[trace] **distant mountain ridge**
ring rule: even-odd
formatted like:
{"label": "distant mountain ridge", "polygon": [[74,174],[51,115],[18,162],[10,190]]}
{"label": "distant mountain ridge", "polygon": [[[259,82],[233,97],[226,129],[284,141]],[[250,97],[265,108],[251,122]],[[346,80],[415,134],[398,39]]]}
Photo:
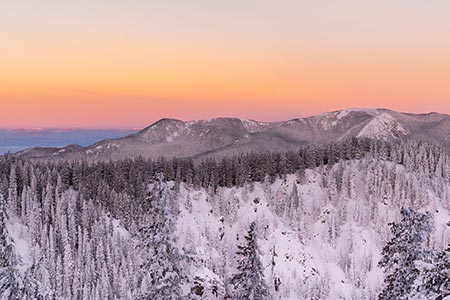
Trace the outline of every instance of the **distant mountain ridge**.
{"label": "distant mountain ridge", "polygon": [[418,114],[402,113],[385,109],[344,109],[309,117],[277,122],[264,122],[235,118],[217,118],[208,120],[190,121],[184,121],[173,119],[162,119],[136,133],[117,139],[110,139],[98,142],[91,146],[84,147],[71,145],[63,148],[32,148],[19,152],[18,156],[28,158],[48,158],[69,159],[85,157],[89,159],[116,159],[141,156],[147,158],[172,157],[191,157],[195,158],[214,157],[229,155],[245,152],[278,151],[294,150],[306,145],[339,141],[355,137],[362,137],[384,139],[406,138],[415,139],[436,143],[446,147],[450,147],[450,116],[438,113]]}
{"label": "distant mountain ridge", "polygon": [[[4,129],[0,128],[0,155],[7,152],[15,152],[32,147],[46,147],[42,149],[44,153],[49,152],[47,148],[57,148],[64,147],[71,144],[77,144],[81,146],[86,146],[91,145],[97,141],[109,138],[117,138],[125,136],[135,132],[134,130],[124,129],[84,129],[50,128],[35,128],[13,129]],[[56,151],[60,149],[55,149]]]}

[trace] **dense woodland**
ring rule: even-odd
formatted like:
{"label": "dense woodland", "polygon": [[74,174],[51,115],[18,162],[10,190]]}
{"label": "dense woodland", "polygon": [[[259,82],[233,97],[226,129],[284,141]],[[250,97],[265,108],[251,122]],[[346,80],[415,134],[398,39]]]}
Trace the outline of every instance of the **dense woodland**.
{"label": "dense woodland", "polygon": [[[305,179],[305,170],[318,168],[328,175],[323,185],[328,194],[328,201],[337,207],[344,205],[338,201],[344,196],[351,199],[356,198],[355,183],[352,169],[345,171],[346,161],[365,161],[365,193],[370,197],[379,196],[387,203],[403,208],[400,222],[390,224],[382,259],[379,264],[386,274],[384,287],[377,299],[436,299],[450,294],[450,249],[435,249],[425,242],[430,231],[430,216],[418,211],[426,207],[428,200],[427,189],[431,187],[440,198],[446,209],[450,209],[450,155],[440,147],[415,141],[384,141],[364,139],[353,139],[345,142],[306,147],[296,152],[276,153],[251,153],[217,159],[209,159],[199,162],[186,158],[147,160],[140,158],[106,162],[70,161],[55,162],[21,160],[8,153],[0,158],[0,299],[272,299],[278,288],[264,278],[259,252],[257,224],[252,223],[236,254],[240,257],[233,274],[220,274],[222,283],[207,284],[186,274],[190,264],[201,264],[193,254],[178,247],[174,233],[177,220],[177,198],[181,185],[196,189],[204,189],[218,202],[221,189],[236,186],[250,188],[256,182],[268,185],[293,173],[300,184]],[[298,233],[303,239],[308,234],[300,229],[306,224],[301,199],[296,192],[274,198],[272,204],[274,212],[292,226],[300,228]],[[13,247],[7,224],[22,224],[29,234],[34,253],[30,268],[23,270],[16,252]],[[367,220],[373,218],[373,212],[362,207],[353,211],[355,220]],[[338,236],[340,220],[337,216],[330,224],[329,244]],[[304,299],[322,299],[322,294],[309,293]],[[395,168],[399,164],[406,170],[403,174]],[[238,208],[230,207],[230,214]],[[315,218],[314,211],[308,218]],[[414,178],[407,174],[418,174]]]}

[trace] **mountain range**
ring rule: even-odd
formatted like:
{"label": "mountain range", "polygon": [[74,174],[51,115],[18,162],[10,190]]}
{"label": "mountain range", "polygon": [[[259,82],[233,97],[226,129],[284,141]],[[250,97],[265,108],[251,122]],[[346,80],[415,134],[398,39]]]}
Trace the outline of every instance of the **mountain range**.
{"label": "mountain range", "polygon": [[50,128],[5,129],[4,129],[0,128],[0,155],[9,152],[17,152],[32,147],[43,147],[47,148],[52,147],[63,147],[70,144],[77,144],[83,146],[91,145],[97,141],[112,138],[117,138],[125,136],[135,132],[134,130],[124,129],[72,129]]}
{"label": "mountain range", "polygon": [[162,119],[137,132],[121,138],[104,140],[89,146],[70,145],[62,148],[49,148],[37,147],[18,152],[18,156],[28,158],[47,158],[70,159],[83,157],[94,160],[103,159],[116,159],[141,156],[147,158],[172,157],[190,157],[199,159],[207,157],[215,157],[231,155],[244,152],[277,151],[295,150],[302,146],[313,144],[327,143],[357,137],[363,137],[383,139],[407,138],[433,142],[446,147],[450,147],[450,115],[437,113],[417,114],[403,113],[385,109],[345,109],[309,117],[277,122],[263,122],[234,118],[217,118],[208,120],[190,121],[184,121],[173,119]]}

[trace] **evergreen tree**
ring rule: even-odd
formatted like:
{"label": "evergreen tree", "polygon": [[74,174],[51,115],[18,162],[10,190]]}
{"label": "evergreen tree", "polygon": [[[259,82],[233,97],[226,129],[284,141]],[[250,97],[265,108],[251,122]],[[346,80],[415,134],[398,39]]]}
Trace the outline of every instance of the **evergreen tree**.
{"label": "evergreen tree", "polygon": [[450,246],[449,248],[433,256],[430,262],[421,262],[423,266],[423,274],[421,274],[422,279],[418,280],[419,284],[418,291],[422,294],[428,299],[442,299],[450,295]]}
{"label": "evergreen tree", "polygon": [[397,223],[390,223],[392,238],[381,251],[383,256],[378,265],[383,268],[385,273],[385,286],[378,298],[380,300],[394,300],[409,299],[413,290],[414,282],[419,276],[419,270],[416,265],[416,262],[424,258],[426,252],[423,248],[423,244],[428,234],[431,230],[429,222],[431,215],[417,212],[412,209],[407,209],[403,208],[401,211],[401,221]]}
{"label": "evergreen tree", "polygon": [[17,213],[18,199],[18,190],[17,181],[16,170],[15,166],[12,166],[10,171],[9,178],[8,199],[8,205],[11,210],[15,213]]}
{"label": "evergreen tree", "polygon": [[182,256],[179,252],[174,238],[175,224],[174,216],[172,215],[170,205],[170,187],[165,181],[163,175],[159,175],[157,183],[153,190],[153,194],[150,198],[150,210],[148,213],[149,224],[141,228],[142,243],[141,247],[146,253],[146,259],[142,265],[142,268],[145,273],[144,286],[147,281],[149,286],[139,295],[138,299],[150,299],[173,300],[182,299],[182,284],[185,277],[181,266]]}
{"label": "evergreen tree", "polygon": [[232,277],[231,282],[234,287],[233,300],[260,300],[271,299],[268,287],[264,279],[263,268],[260,258],[261,252],[257,243],[256,226],[256,222],[250,223],[250,228],[245,238],[247,242],[243,245],[238,246],[237,254],[241,257],[238,267],[239,272]]}
{"label": "evergreen tree", "polygon": [[0,197],[0,299],[17,300],[25,299],[24,286],[22,279],[19,274],[17,268],[18,263],[19,263],[14,251],[13,247],[10,243],[7,231],[5,225],[6,218],[5,207],[5,203],[1,194]]}

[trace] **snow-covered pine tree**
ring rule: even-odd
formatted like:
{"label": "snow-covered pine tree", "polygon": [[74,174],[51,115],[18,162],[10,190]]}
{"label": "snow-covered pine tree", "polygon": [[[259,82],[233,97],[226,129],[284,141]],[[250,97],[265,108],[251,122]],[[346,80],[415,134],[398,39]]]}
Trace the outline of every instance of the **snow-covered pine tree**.
{"label": "snow-covered pine tree", "polygon": [[8,196],[7,200],[9,208],[9,209],[15,213],[17,213],[18,190],[17,181],[16,168],[13,164],[11,167],[9,178]]}
{"label": "snow-covered pine tree", "polygon": [[348,195],[350,199],[355,199],[357,198],[356,183],[356,177],[354,167],[352,163],[350,163],[350,168],[348,176]]}
{"label": "snow-covered pine tree", "polygon": [[271,299],[269,289],[264,279],[263,268],[260,258],[261,252],[258,245],[256,231],[256,222],[251,222],[249,230],[245,237],[246,243],[243,245],[238,246],[237,254],[241,257],[238,267],[239,273],[235,274],[231,279],[231,282],[234,287],[233,295],[232,299],[237,300],[262,300]]}
{"label": "snow-covered pine tree", "polygon": [[421,278],[417,281],[419,282],[418,291],[421,295],[427,299],[443,299],[448,296],[450,296],[450,246],[449,248],[432,256],[431,261],[420,262],[420,265],[422,265],[422,270]]}
{"label": "snow-covered pine tree", "polygon": [[419,270],[416,265],[416,262],[424,257],[426,251],[424,250],[423,245],[428,233],[431,231],[430,224],[430,214],[426,213],[425,214],[417,212],[409,208],[402,208],[401,213],[401,220],[397,223],[390,223],[392,238],[387,243],[381,252],[383,256],[378,265],[385,270],[385,286],[378,298],[380,300],[395,300],[410,299],[414,284],[419,275]]}
{"label": "snow-covered pine tree", "polygon": [[145,260],[142,265],[145,276],[140,294],[137,299],[147,299],[176,300],[183,299],[182,284],[186,277],[181,267],[182,256],[179,251],[175,242],[174,234],[175,230],[175,221],[170,209],[170,187],[164,179],[164,175],[159,174],[150,200],[150,210],[148,213],[148,224],[140,228],[140,232],[142,240],[141,247],[145,254]]}
{"label": "snow-covered pine tree", "polygon": [[436,288],[436,292],[438,297],[444,298],[450,296],[450,246],[446,250],[442,251],[437,257],[435,272],[432,276],[432,286]]}
{"label": "snow-covered pine tree", "polygon": [[17,269],[18,261],[13,248],[9,241],[8,235],[5,224],[6,218],[5,207],[5,203],[2,195],[0,195],[0,300],[21,300],[25,298],[24,285]]}

